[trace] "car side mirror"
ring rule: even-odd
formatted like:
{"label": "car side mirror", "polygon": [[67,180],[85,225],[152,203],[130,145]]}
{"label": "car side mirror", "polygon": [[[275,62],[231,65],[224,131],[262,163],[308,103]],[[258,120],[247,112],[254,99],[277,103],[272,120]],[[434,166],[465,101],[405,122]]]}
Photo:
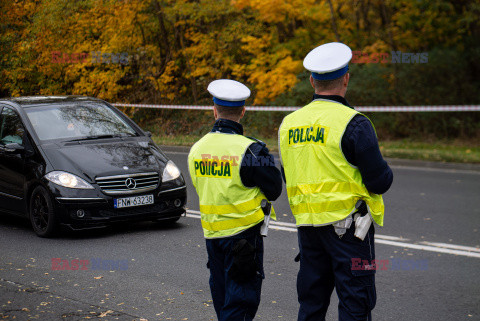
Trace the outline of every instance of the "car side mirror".
{"label": "car side mirror", "polygon": [[11,143],[4,145],[3,149],[6,153],[15,154],[20,154],[24,152],[25,151],[25,147],[17,143]]}
{"label": "car side mirror", "polygon": [[145,133],[148,137],[152,137],[152,133],[150,131],[146,131]]}

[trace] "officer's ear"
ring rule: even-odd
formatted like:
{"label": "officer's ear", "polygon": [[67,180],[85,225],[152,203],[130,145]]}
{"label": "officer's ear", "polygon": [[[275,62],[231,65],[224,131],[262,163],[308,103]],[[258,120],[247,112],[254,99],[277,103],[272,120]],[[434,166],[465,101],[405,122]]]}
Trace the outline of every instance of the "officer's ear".
{"label": "officer's ear", "polygon": [[311,85],[313,88],[314,90],[315,88],[314,79],[312,75],[310,75],[310,79],[309,77]]}
{"label": "officer's ear", "polygon": [[216,121],[218,118],[218,112],[216,106],[214,106],[213,111],[214,117]]}
{"label": "officer's ear", "polygon": [[345,97],[347,90],[348,85],[350,77],[350,74],[347,72],[343,77],[343,81],[341,91],[341,96]]}
{"label": "officer's ear", "polygon": [[350,77],[350,74],[347,72],[344,77],[343,82],[343,86],[346,88],[348,85]]}
{"label": "officer's ear", "polygon": [[240,120],[241,119],[243,118],[246,111],[246,107],[244,105],[242,111],[242,112],[240,116]]}

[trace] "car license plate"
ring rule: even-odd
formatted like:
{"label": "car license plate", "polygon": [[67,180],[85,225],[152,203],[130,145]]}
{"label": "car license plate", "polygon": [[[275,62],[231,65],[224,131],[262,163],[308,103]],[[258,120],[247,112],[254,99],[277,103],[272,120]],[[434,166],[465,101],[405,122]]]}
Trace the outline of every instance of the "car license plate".
{"label": "car license plate", "polygon": [[154,198],[152,194],[148,195],[138,196],[124,198],[114,199],[114,208],[119,208],[130,207],[146,205],[153,204],[154,202]]}

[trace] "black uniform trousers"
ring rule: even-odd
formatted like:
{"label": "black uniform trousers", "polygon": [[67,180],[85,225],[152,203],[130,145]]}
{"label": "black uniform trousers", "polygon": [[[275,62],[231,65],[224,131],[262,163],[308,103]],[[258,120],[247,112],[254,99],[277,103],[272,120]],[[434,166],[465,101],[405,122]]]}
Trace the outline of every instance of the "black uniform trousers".
{"label": "black uniform trousers", "polygon": [[[341,238],[336,234],[332,225],[317,227],[299,227],[298,232],[300,255],[300,268],[297,279],[297,290],[300,307],[298,317],[298,321],[324,321],[332,292],[335,287],[339,300],[338,312],[340,321],[371,321],[371,311],[374,307],[376,302],[375,277],[375,269],[368,270],[356,268],[359,258],[364,262],[371,262],[375,259],[374,242],[374,226],[372,224],[363,242],[354,236],[355,227],[353,222],[352,225]],[[352,258],[355,262],[352,270]]]}
{"label": "black uniform trousers", "polygon": [[[263,261],[264,248],[263,243],[263,238],[260,234],[261,223],[236,235],[228,237],[215,239],[206,239],[206,244],[208,256],[208,262],[207,266],[210,270],[210,277],[209,282],[215,310],[219,321],[249,321],[253,320],[260,304],[262,282],[264,278]],[[236,243],[241,239],[245,239],[249,244],[255,248],[255,261],[257,265],[257,272],[255,276],[248,281],[240,284],[235,281],[229,276],[229,272],[232,267],[234,258],[232,250]]]}

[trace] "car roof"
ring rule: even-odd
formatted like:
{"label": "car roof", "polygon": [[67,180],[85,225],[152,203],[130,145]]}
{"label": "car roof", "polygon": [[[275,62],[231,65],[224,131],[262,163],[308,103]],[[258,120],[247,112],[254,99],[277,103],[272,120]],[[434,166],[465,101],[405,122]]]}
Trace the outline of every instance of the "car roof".
{"label": "car roof", "polygon": [[85,102],[104,102],[103,100],[96,98],[84,96],[78,96],[71,95],[67,96],[37,96],[15,97],[3,99],[0,99],[0,103],[13,103],[19,107],[26,108],[48,104],[74,103]]}

